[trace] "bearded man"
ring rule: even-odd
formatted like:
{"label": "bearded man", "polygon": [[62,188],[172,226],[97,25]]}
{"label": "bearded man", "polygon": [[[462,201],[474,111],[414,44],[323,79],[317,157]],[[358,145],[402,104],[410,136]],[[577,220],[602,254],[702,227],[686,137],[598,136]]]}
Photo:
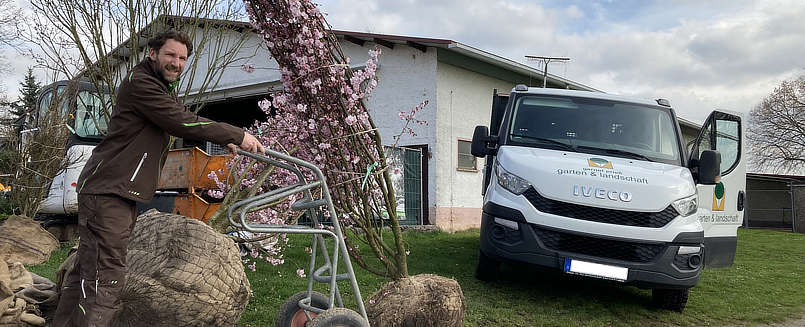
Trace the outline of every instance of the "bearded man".
{"label": "bearded man", "polygon": [[180,75],[193,49],[192,40],[184,33],[172,30],[160,33],[148,41],[148,56],[125,75],[118,91],[116,104],[111,117],[107,135],[93,151],[78,180],[79,236],[78,262],[74,270],[64,278],[61,294],[53,326],[109,326],[115,315],[121,308],[119,296],[125,284],[127,245],[136,220],[136,202],[148,203],[154,195],[161,170],[171,143],[171,136],[208,141],[227,146],[234,151],[240,148],[250,152],[266,152],[256,138],[238,127],[205,119],[186,109],[175,94]]}

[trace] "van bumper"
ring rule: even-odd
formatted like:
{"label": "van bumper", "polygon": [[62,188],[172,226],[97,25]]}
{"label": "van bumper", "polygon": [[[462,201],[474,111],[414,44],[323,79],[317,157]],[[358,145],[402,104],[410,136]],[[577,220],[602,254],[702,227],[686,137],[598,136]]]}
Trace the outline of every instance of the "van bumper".
{"label": "van bumper", "polygon": [[[527,223],[520,211],[489,202],[484,205],[481,224],[480,249],[486,256],[501,261],[520,261],[562,271],[567,258],[613,266],[628,268],[628,276],[625,283],[643,288],[689,288],[697,285],[704,262],[703,232],[681,233],[671,242],[656,242],[623,238],[611,238],[546,227]],[[680,246],[702,247],[698,254],[677,254]]]}

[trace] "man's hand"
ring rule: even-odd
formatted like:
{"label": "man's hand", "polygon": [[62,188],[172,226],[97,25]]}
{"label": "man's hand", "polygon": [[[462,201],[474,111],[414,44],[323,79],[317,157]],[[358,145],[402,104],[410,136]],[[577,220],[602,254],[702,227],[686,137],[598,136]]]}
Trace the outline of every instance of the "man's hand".
{"label": "man's hand", "polygon": [[258,153],[265,154],[265,149],[263,146],[255,137],[248,133],[244,132],[244,137],[241,144],[238,146],[231,143],[227,144],[227,146],[233,153],[237,152],[238,147],[246,151],[253,153]]}

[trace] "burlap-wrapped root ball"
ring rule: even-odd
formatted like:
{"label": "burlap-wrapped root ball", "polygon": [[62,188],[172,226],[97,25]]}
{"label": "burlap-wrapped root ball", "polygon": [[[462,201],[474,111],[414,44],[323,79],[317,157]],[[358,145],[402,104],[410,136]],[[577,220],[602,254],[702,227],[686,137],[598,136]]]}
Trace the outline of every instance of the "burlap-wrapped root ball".
{"label": "burlap-wrapped root ball", "polygon": [[118,317],[116,326],[234,326],[240,318],[251,295],[250,285],[245,273],[236,244],[230,239],[201,222],[177,215],[162,213],[151,210],[139,216],[131,236],[127,257],[128,265],[127,283],[121,297],[124,308]]}
{"label": "burlap-wrapped root ball", "polygon": [[367,314],[372,327],[416,327],[441,326],[446,327],[463,326],[466,307],[465,299],[459,283],[453,279],[431,274],[421,274],[388,283],[382,287],[368,299],[366,304]]}

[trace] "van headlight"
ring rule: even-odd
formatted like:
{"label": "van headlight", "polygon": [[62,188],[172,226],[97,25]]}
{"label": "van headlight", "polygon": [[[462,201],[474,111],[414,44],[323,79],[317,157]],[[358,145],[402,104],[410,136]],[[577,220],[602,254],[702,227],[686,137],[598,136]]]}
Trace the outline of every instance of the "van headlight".
{"label": "van headlight", "polygon": [[680,215],[685,217],[690,215],[696,213],[698,208],[697,201],[697,194],[674,201],[672,205]]}
{"label": "van headlight", "polygon": [[531,185],[528,181],[509,172],[504,169],[498,161],[495,168],[498,184],[507,190],[517,195],[521,194],[527,190]]}

